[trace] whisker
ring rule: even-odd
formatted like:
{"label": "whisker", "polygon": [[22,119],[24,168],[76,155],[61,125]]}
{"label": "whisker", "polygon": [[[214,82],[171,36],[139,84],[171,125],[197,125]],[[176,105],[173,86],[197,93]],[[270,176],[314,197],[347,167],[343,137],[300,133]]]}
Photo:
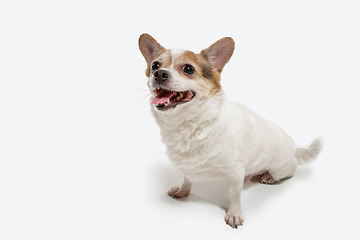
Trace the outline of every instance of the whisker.
{"label": "whisker", "polygon": [[144,92],[148,92],[147,94],[138,101],[138,104],[142,102],[145,99],[151,95],[151,93],[150,88],[149,90],[147,83],[148,85],[148,81],[146,80],[147,81],[143,81],[139,87],[131,86],[130,87],[137,90],[138,92],[140,91]]}
{"label": "whisker", "polygon": [[152,94],[150,92],[137,103],[139,104],[140,103],[149,96]]}
{"label": "whisker", "polygon": [[134,89],[141,91],[149,91],[149,89],[145,89],[136,87],[131,87]]}

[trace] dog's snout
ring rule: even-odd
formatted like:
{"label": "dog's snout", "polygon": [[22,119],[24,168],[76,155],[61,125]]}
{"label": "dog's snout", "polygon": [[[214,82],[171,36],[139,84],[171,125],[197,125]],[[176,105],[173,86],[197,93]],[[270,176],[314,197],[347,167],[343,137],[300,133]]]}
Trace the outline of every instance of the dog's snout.
{"label": "dog's snout", "polygon": [[158,70],[154,73],[154,77],[156,82],[160,83],[164,82],[170,78],[170,73],[168,71],[164,70]]}

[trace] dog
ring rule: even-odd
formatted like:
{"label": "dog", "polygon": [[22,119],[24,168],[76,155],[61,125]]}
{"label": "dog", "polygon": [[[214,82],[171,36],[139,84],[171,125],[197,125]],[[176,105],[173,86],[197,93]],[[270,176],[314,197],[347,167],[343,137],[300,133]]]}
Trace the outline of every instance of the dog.
{"label": "dog", "polygon": [[240,197],[245,177],[255,179],[264,184],[272,184],[293,176],[296,170],[297,166],[315,159],[321,151],[323,146],[323,138],[319,137],[306,147],[296,146],[292,138],[283,131],[280,127],[258,115],[242,104],[230,101],[225,95],[220,84],[221,76],[224,67],[231,57],[235,48],[234,40],[229,37],[222,38],[207,48],[196,54],[190,51],[177,49],[166,49],[148,34],[142,34],[139,39],[139,48],[147,64],[145,72],[151,94],[151,111],[160,129],[162,141],[166,146],[166,152],[169,159],[184,175],[184,181],[181,187],[175,187],[169,190],[168,195],[174,198],[181,198],[186,196],[190,193],[193,182],[226,177],[228,181],[228,191],[229,205],[224,221],[233,228],[243,225],[244,219],[241,208]]}

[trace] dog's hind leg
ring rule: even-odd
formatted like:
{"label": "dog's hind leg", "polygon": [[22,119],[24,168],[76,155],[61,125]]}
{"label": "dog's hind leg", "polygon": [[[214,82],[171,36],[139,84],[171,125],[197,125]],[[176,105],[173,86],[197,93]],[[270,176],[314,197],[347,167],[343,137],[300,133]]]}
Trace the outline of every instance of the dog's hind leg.
{"label": "dog's hind leg", "polygon": [[266,184],[270,184],[268,185],[274,184],[284,179],[285,179],[289,178],[293,176],[297,168],[297,162],[296,158],[293,158],[293,159],[281,165],[270,167],[270,169],[266,172],[260,175],[256,176],[252,178],[252,181],[258,181],[259,183]]}

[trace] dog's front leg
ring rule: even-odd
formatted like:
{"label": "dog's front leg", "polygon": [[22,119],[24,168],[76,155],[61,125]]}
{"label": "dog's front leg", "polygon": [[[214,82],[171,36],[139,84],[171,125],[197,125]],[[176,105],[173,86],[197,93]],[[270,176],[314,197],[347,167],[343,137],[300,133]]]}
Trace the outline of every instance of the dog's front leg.
{"label": "dog's front leg", "polygon": [[184,177],[184,181],[181,187],[182,188],[176,187],[174,187],[168,191],[168,195],[174,198],[181,198],[185,196],[189,195],[190,191],[191,191],[192,183],[188,178]]}
{"label": "dog's front leg", "polygon": [[242,214],[240,202],[240,197],[243,186],[244,180],[245,169],[243,168],[242,168],[237,171],[231,173],[227,175],[228,179],[228,185],[229,207],[226,215],[225,218],[225,222],[229,225],[234,228],[236,228],[240,225],[243,225],[244,219],[243,215]]}

